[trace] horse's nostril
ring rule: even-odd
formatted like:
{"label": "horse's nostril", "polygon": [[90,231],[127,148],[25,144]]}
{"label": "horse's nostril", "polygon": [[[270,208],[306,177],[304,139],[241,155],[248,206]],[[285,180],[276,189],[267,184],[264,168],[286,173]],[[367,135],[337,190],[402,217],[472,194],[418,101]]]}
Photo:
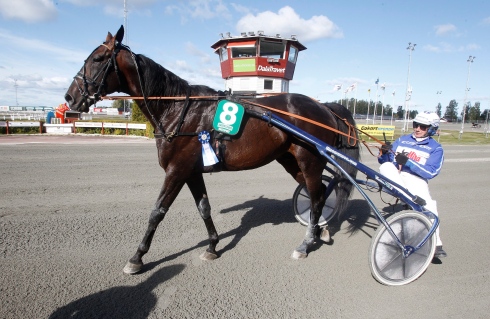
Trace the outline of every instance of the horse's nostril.
{"label": "horse's nostril", "polygon": [[70,103],[74,100],[73,99],[71,95],[67,93],[67,95],[66,93],[64,97],[66,101],[67,102],[69,103],[67,104],[72,104]]}

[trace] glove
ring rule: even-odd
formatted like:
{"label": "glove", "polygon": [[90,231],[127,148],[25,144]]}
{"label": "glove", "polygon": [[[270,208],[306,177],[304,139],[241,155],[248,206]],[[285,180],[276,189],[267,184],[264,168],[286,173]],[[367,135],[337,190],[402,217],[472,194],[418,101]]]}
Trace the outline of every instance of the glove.
{"label": "glove", "polygon": [[388,153],[390,150],[391,152],[392,146],[391,142],[387,141],[384,145],[381,146],[381,152],[383,155]]}
{"label": "glove", "polygon": [[396,154],[395,159],[398,164],[403,166],[406,165],[409,158],[407,157],[406,153],[402,153],[397,153],[397,156]]}

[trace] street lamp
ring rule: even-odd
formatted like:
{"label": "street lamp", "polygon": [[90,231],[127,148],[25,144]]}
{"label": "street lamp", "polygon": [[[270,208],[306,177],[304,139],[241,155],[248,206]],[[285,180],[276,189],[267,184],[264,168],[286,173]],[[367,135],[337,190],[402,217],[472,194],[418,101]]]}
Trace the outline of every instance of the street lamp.
{"label": "street lamp", "polygon": [[408,131],[408,122],[410,118],[410,107],[411,107],[409,102],[411,98],[412,91],[412,87],[410,85],[406,94],[405,109],[406,113],[405,115],[403,131]]}
{"label": "street lamp", "polygon": [[347,88],[344,92],[344,98],[346,102],[346,109],[348,109],[348,105],[347,94],[349,90]]}
{"label": "street lamp", "polygon": [[395,89],[392,94],[393,98],[392,109],[392,113],[391,118],[390,125],[393,125],[394,107],[395,109]]}
{"label": "street lamp", "polygon": [[18,86],[17,81],[17,80],[18,79],[14,79],[15,94],[16,100],[16,106],[20,105],[18,104],[17,93]]}
{"label": "street lamp", "polygon": [[[442,94],[442,91],[437,91],[436,94],[438,95]],[[441,111],[440,108],[439,110],[437,105],[436,107],[436,114],[437,112],[437,111]],[[441,114],[437,114],[441,117],[442,117],[442,111]],[[440,104],[440,102],[437,103]],[[439,101],[439,98],[438,99]]]}
{"label": "street lamp", "polygon": [[407,125],[408,117],[407,111],[408,107],[408,101],[410,100],[411,96],[411,91],[409,83],[410,71],[411,59],[412,51],[414,51],[416,44],[412,44],[410,41],[407,48],[408,51],[409,49],[409,62],[408,66],[407,83],[406,95],[405,104],[405,122],[402,131],[407,131],[408,129],[408,123]]}
{"label": "street lamp", "polygon": [[376,112],[377,105],[379,97],[378,92],[379,83],[379,79],[378,77],[375,83],[377,85],[376,90],[376,101],[374,105],[373,116],[373,125],[375,124]]}
{"label": "street lamp", "polygon": [[382,104],[381,119],[380,123],[382,126],[384,113],[385,101],[385,92],[386,86],[384,82],[383,85],[381,87],[383,91],[383,99]]}
{"label": "street lamp", "polygon": [[490,109],[486,109],[485,111],[486,113],[485,128],[486,137],[488,137],[489,130],[488,123]]}
{"label": "street lamp", "polygon": [[466,111],[466,104],[468,92],[470,89],[468,86],[470,74],[470,68],[471,64],[476,57],[470,55],[467,61],[468,63],[468,69],[466,85],[464,102],[463,105],[462,123],[461,130],[459,136],[460,140],[461,138],[464,130],[464,126]]}
{"label": "street lamp", "polygon": [[369,118],[369,109],[371,101],[370,97],[371,89],[368,89],[369,96],[368,100],[368,104],[366,118],[366,124],[368,124]]}

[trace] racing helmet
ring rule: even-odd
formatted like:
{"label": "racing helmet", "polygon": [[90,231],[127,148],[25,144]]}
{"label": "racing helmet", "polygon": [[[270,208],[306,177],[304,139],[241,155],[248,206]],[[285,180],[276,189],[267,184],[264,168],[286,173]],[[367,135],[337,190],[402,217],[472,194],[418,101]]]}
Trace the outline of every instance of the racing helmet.
{"label": "racing helmet", "polygon": [[430,127],[428,131],[428,135],[431,136],[435,135],[439,127],[440,122],[440,118],[439,117],[436,113],[432,112],[426,112],[428,111],[421,113],[417,114],[413,121],[415,123],[419,123],[425,125],[430,125]]}

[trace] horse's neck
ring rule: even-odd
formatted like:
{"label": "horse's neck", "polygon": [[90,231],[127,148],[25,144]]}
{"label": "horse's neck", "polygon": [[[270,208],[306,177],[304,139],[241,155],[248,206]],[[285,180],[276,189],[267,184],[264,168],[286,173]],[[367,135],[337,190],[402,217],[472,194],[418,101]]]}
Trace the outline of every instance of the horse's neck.
{"label": "horse's neck", "polygon": [[[202,90],[198,87],[189,85],[187,82],[150,59],[146,57],[139,55],[134,62],[138,61],[137,78],[133,74],[128,76],[129,90],[128,94],[142,98],[138,104],[143,113],[156,129],[162,131],[171,131],[176,129],[183,116],[186,118],[192,113],[196,111],[193,104],[198,103],[197,101],[186,101],[185,97],[193,96],[193,90],[196,95]],[[204,111],[200,107],[199,112]],[[163,97],[163,99],[156,99],[159,97]]]}

